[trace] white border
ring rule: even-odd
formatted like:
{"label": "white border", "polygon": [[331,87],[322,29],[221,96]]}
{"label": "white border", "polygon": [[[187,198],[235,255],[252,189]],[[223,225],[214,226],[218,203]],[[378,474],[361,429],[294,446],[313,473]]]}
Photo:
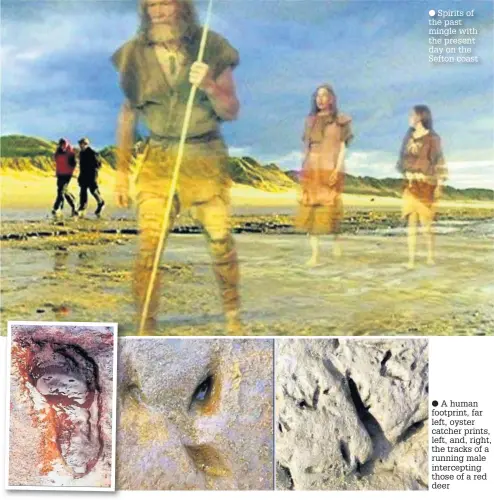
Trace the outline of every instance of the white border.
{"label": "white border", "polygon": [[[86,491],[115,492],[116,482],[116,439],[117,417],[117,365],[118,359],[117,355],[118,343],[118,323],[75,322],[24,321],[8,321],[7,349],[7,355],[6,372],[7,377],[6,392],[6,430],[5,471],[5,490],[24,490],[47,491],[55,492],[60,491]],[[111,487],[81,487],[75,486],[71,487],[61,486],[9,486],[9,479],[10,451],[9,441],[10,437],[10,396],[11,374],[11,348],[12,342],[11,327],[14,325],[37,326],[82,326],[109,327],[113,328],[113,367],[112,374],[113,378],[112,391],[112,458]]]}
{"label": "white border", "polygon": [[277,440],[277,427],[278,423],[277,414],[276,391],[277,385],[277,357],[278,353],[277,336],[273,340],[273,419],[272,417],[273,423],[273,490],[277,492],[277,448],[276,444]]}

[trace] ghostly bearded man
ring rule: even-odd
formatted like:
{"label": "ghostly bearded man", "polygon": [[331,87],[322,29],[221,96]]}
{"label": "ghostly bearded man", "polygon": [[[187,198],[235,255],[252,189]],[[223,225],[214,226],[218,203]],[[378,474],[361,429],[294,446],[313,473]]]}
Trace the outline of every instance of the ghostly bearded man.
{"label": "ghostly bearded man", "polygon": [[[120,75],[120,82],[125,98],[119,117],[116,197],[119,207],[127,207],[129,203],[129,175],[137,122],[141,119],[150,133],[146,153],[136,180],[136,196],[140,234],[138,255],[134,275],[134,292],[138,308],[142,312],[159,238],[188,98],[193,84],[198,87],[186,140],[184,157],[181,166],[178,187],[173,199],[169,228],[182,210],[188,209],[203,227],[212,257],[214,271],[219,285],[228,331],[232,333],[240,332],[238,283],[239,273],[235,243],[229,229],[229,190],[231,181],[227,171],[228,153],[220,132],[221,122],[236,119],[239,109],[233,77],[233,70],[239,62],[237,51],[220,35],[209,30],[203,62],[196,61],[202,33],[192,0],[140,0],[141,25],[138,34],[122,46],[113,56],[113,62]],[[152,291],[146,322],[147,334],[155,330],[160,294],[159,275]]]}

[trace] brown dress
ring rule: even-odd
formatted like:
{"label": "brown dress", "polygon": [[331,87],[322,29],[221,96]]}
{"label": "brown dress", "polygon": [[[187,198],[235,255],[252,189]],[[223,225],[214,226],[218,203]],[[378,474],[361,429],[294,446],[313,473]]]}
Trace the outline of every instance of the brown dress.
{"label": "brown dress", "polygon": [[422,137],[414,138],[410,132],[404,142],[400,167],[405,176],[403,196],[403,218],[415,212],[423,221],[432,221],[435,216],[435,192],[439,179],[446,180],[447,172],[441,146],[440,138],[435,132],[431,131]]}
{"label": "brown dress", "polygon": [[300,183],[302,191],[301,195],[299,213],[296,219],[296,227],[312,235],[339,233],[340,224],[343,214],[342,194],[344,185],[344,168],[337,169],[337,163],[342,143],[348,144],[353,136],[351,130],[351,118],[343,113],[336,116],[326,115],[310,115],[306,121],[303,139],[306,146],[306,156],[302,168]]}

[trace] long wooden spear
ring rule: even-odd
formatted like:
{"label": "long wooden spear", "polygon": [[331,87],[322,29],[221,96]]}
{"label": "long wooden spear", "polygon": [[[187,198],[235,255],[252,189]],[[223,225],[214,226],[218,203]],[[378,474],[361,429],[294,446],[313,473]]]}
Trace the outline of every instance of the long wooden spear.
{"label": "long wooden spear", "polygon": [[[170,216],[177,185],[185,147],[185,143],[190,123],[195,96],[198,89],[197,85],[193,85],[188,98],[180,139],[179,145],[166,205],[163,217],[159,241],[157,246],[151,274],[148,285],[145,299],[142,310],[138,335],[143,335],[145,327],[146,319],[148,314],[151,297],[156,279],[159,263],[170,220]],[[202,62],[204,54],[211,16],[213,0],[209,0],[205,22],[203,28],[199,51],[197,61]]]}

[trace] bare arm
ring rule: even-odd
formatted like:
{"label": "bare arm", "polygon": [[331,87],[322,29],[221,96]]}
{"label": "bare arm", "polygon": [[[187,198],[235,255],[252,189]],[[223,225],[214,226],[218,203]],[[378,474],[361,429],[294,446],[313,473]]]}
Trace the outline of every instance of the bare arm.
{"label": "bare arm", "polygon": [[125,208],[129,206],[129,182],[130,168],[132,160],[132,153],[134,144],[137,121],[137,113],[133,110],[128,101],[125,101],[122,106],[118,117],[117,130],[117,176],[115,192],[116,202],[117,206]]}
{"label": "bare arm", "polygon": [[439,137],[436,137],[433,143],[433,160],[435,164],[436,172],[436,179],[437,183],[434,195],[436,199],[440,198],[442,195],[444,185],[448,177],[448,171],[443,154],[441,145],[441,141]]}
{"label": "bare arm", "polygon": [[337,121],[341,127],[340,144],[340,148],[337,160],[336,168],[338,172],[344,172],[344,161],[347,148],[349,144],[353,137],[353,134],[351,128],[351,119],[348,115],[342,114],[338,114]]}
{"label": "bare arm", "polygon": [[435,157],[437,176],[438,180],[438,184],[441,185],[445,183],[448,177],[448,171],[442,150],[441,141],[438,137],[435,143],[435,148],[436,152]]}
{"label": "bare arm", "polygon": [[211,102],[216,113],[221,119],[229,121],[234,120],[237,118],[240,107],[236,92],[232,69],[228,68],[221,73],[215,81],[209,73],[209,67],[206,63],[195,62],[191,68],[190,79],[191,83],[196,85],[207,94]]}
{"label": "bare arm", "polygon": [[224,120],[236,120],[240,107],[236,92],[232,69],[228,68],[220,74],[216,81],[212,81],[212,84],[207,88],[205,90],[208,96],[211,101],[216,113]]}
{"label": "bare arm", "polygon": [[137,113],[131,108],[130,103],[126,100],[122,106],[118,117],[117,130],[117,171],[129,173],[132,156],[132,152],[134,144],[137,121]]}
{"label": "bare arm", "polygon": [[304,124],[304,130],[302,138],[303,144],[303,150],[304,158],[306,158],[309,152],[310,148],[310,139],[311,119],[307,117]]}
{"label": "bare arm", "polygon": [[341,144],[339,153],[337,161],[336,169],[339,173],[344,171],[344,161],[346,150],[346,146],[345,142],[342,142]]}

